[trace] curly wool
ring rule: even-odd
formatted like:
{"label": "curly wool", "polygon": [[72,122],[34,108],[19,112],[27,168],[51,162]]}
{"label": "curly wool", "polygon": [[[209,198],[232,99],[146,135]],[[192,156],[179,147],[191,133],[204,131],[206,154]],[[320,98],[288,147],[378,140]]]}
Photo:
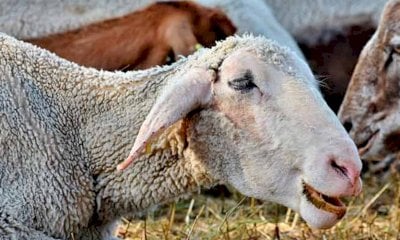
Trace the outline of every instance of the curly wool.
{"label": "curly wool", "polygon": [[225,57],[237,49],[247,49],[255,53],[267,62],[294,76],[302,70],[289,68],[284,64],[294,61],[288,50],[280,48],[275,42],[259,37],[232,37],[210,49],[204,49],[172,65],[128,73],[99,71],[82,67],[62,59],[47,51],[17,40],[4,34],[0,35],[0,130],[0,236],[35,239],[70,238],[79,239],[109,237],[111,222],[119,217],[137,214],[155,205],[164,203],[199,190],[200,186],[207,187],[223,180],[220,171],[221,165],[216,160],[212,174],[197,156],[189,151],[184,154],[176,154],[176,149],[159,147],[153,154],[143,156],[130,168],[122,173],[116,171],[116,166],[127,154],[142,122],[164,87],[173,76],[196,66],[218,67]]}

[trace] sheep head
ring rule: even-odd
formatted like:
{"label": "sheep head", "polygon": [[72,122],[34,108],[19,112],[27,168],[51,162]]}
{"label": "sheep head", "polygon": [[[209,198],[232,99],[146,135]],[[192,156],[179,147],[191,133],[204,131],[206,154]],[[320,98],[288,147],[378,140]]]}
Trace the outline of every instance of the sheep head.
{"label": "sheep head", "polygon": [[388,2],[382,14],[381,20],[377,30],[364,48],[360,56],[339,112],[339,117],[349,132],[358,147],[361,157],[366,160],[376,160],[381,161],[392,158],[400,153],[400,73],[400,0],[394,0]]}
{"label": "sheep head", "polygon": [[218,51],[231,42],[243,41],[230,51],[224,50],[226,54],[218,62],[217,67],[206,67],[208,59],[199,57],[197,66],[182,67],[181,72],[170,80],[151,110],[140,129],[128,159],[118,167],[122,169],[142,154],[149,141],[178,120],[185,119],[187,123],[187,156],[191,157],[195,156],[216,179],[232,185],[245,195],[280,203],[298,211],[311,226],[322,228],[330,227],[343,217],[346,209],[338,197],[358,194],[361,190],[361,181],[359,177],[361,166],[356,147],[334,114],[323,101],[314,78],[306,64],[294,54],[272,42],[261,38],[242,39],[238,38],[231,38],[211,50],[204,50],[192,57],[200,56],[205,51],[209,57],[218,55]]}

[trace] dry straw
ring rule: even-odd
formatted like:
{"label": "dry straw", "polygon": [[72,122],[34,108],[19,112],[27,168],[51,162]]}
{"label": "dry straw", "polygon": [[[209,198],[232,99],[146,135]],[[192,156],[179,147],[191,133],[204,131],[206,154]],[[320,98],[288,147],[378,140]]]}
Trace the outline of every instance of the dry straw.
{"label": "dry straw", "polygon": [[328,240],[355,239],[400,239],[400,175],[396,173],[386,179],[378,181],[378,177],[368,177],[364,179],[364,192],[357,198],[347,199],[348,211],[346,217],[333,228],[328,230],[312,230],[294,212],[276,204],[264,203],[255,199],[245,197],[235,192],[228,199],[218,198],[200,194],[192,199],[175,203],[150,213],[145,220],[123,220],[120,229],[124,234],[119,236],[125,240],[142,239],[151,240],[166,239],[170,240],[181,239],[202,239],[223,240],[248,239],[252,240],[265,239],[324,239]]}

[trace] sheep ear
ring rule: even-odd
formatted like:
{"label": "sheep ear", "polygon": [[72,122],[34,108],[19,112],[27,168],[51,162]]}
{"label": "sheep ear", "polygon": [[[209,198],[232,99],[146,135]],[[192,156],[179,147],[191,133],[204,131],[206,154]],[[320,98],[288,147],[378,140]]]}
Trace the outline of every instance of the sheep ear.
{"label": "sheep ear", "polygon": [[166,87],[164,92],[159,96],[142,125],[137,136],[133,147],[128,157],[125,161],[118,165],[118,170],[123,170],[133,161],[141,155],[147,143],[154,137],[161,133],[161,131],[165,129],[184,117],[190,112],[199,107],[205,106],[210,103],[212,94],[211,85],[215,77],[215,71],[197,68],[183,74],[183,76],[170,80],[170,85]]}

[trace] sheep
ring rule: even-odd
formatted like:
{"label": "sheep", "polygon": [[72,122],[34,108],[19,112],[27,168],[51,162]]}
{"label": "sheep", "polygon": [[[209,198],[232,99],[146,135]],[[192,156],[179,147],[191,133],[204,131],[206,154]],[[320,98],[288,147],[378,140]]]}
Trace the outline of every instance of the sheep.
{"label": "sheep", "polygon": [[[158,1],[154,0],[138,0],[134,1],[128,0],[109,1],[105,0],[89,0],[85,1],[77,0],[63,1],[37,0],[33,3],[26,0],[18,1],[0,1],[0,27],[1,31],[21,39],[35,38],[76,29],[93,23],[122,16],[138,10]],[[384,5],[387,0],[338,0],[333,2],[329,0],[307,0],[301,1],[263,0],[272,11],[277,21],[287,31],[299,41],[311,45],[321,40],[329,40],[330,33],[335,33],[342,31],[344,27],[357,25],[361,23],[370,22],[375,28],[378,24],[379,17]],[[218,0],[214,0],[214,5],[224,5]],[[246,18],[252,18],[252,11]],[[268,26],[269,19],[263,23]],[[235,4],[241,1],[231,1]],[[47,11],[42,10],[45,5]],[[261,28],[259,25],[254,28]],[[209,4],[213,2],[208,0]]]}
{"label": "sheep", "polygon": [[[57,33],[62,33],[68,31],[72,31],[91,24],[109,19],[120,17],[142,9],[157,1],[151,0],[132,1],[128,0],[111,1],[98,0],[95,4],[90,1],[81,2],[77,0],[64,2],[57,2],[46,0],[40,0],[32,4],[26,1],[20,1],[10,4],[0,2],[0,31],[16,37],[20,39],[25,39],[40,38]],[[238,34],[249,33],[256,35],[262,35],[268,38],[278,41],[281,45],[289,47],[301,57],[303,56],[301,51],[292,37],[276,20],[268,6],[261,0],[238,1],[226,0],[195,0],[201,5],[214,8],[218,8],[225,13],[238,29]],[[44,15],[42,10],[44,4],[48,10]]]}
{"label": "sheep", "polygon": [[[329,228],[344,216],[346,208],[339,198],[360,193],[362,186],[360,177],[361,163],[355,146],[335,115],[324,102],[311,72],[303,60],[290,50],[262,37],[242,36],[230,37],[210,49],[203,49],[173,64],[141,71],[121,72],[108,72],[79,66],[42,49],[4,34],[0,34],[0,198],[0,239],[108,239],[114,230],[114,222],[122,216],[128,217],[137,215],[156,205],[165,203],[219,183],[229,184],[245,195],[282,204],[298,211],[309,225],[318,228]],[[129,156],[131,141],[135,141]],[[121,162],[128,155],[127,161]]]}
{"label": "sheep", "polygon": [[283,46],[288,47],[295,52],[299,57],[304,58],[303,54],[293,37],[286,30],[276,19],[270,7],[262,0],[248,0],[244,1],[226,0],[196,0],[199,4],[210,7],[219,9],[225,13],[231,20],[237,28],[238,30],[237,34],[241,34],[250,33],[254,35],[261,35],[276,41]]}
{"label": "sheep", "polygon": [[[275,40],[281,44],[289,47],[301,56],[305,56],[314,72],[323,77],[324,86],[321,90],[325,99],[332,110],[337,111],[342,100],[359,52],[377,26],[377,20],[386,0],[341,0],[337,1],[323,0],[295,1],[273,0],[256,0],[244,1],[222,0],[196,0],[200,3],[210,7],[218,7],[226,13],[238,28],[239,33],[247,31],[265,36]],[[300,50],[297,45],[296,40],[300,45]]]}
{"label": "sheep", "polygon": [[42,0],[36,0],[33,2],[29,0],[12,1],[7,0],[5,1],[0,1],[0,31],[20,39],[26,39],[37,38],[73,30],[91,24],[109,19],[121,17],[130,13],[144,8],[149,5],[159,1],[155,0],[120,0],[116,1],[100,0],[74,0],[64,1]]}
{"label": "sheep", "polygon": [[[220,7],[237,26],[240,33],[247,32],[255,34],[260,34],[273,39],[286,40],[280,41],[302,56],[301,52],[293,39],[310,46],[323,42],[329,41],[339,33],[345,31],[351,26],[358,26],[367,23],[373,27],[377,26],[380,13],[386,0],[359,0],[355,1],[341,0],[333,2],[329,0],[313,0],[292,2],[279,0],[259,0],[243,1],[221,0],[195,0],[201,4],[213,7]],[[77,0],[62,2],[57,2],[46,0],[37,0],[34,5],[26,1],[10,2],[0,2],[0,30],[13,36],[23,39],[36,38],[79,28],[92,23],[121,16],[138,10],[157,1],[155,0],[140,0],[132,2],[128,0],[122,0],[109,2],[104,0],[82,2]],[[42,8],[44,4],[48,10],[44,15]]]}
{"label": "sheep", "polygon": [[[225,12],[238,28],[238,34],[247,32],[268,37],[277,41],[282,45],[287,46],[304,59],[303,50],[313,70],[316,74],[324,76],[324,82],[327,87],[321,89],[329,106],[336,112],[341,103],[361,46],[365,43],[377,25],[379,15],[386,0],[360,0],[354,1],[342,0],[333,2],[328,0],[322,0],[306,2],[302,1],[291,2],[279,0],[257,0],[243,1],[221,0],[196,0],[200,4],[210,7],[216,7]],[[137,10],[154,2],[153,0],[144,0],[132,3],[128,3],[123,0],[104,3],[100,0],[97,6],[92,6],[92,2],[79,3],[72,1],[65,3],[50,3],[52,11],[43,16],[40,4],[48,4],[46,0],[40,0],[34,7],[23,1],[8,7],[3,7],[3,13],[0,5],[0,16],[4,15],[4,19],[0,17],[0,30],[23,39],[40,36],[41,37],[56,32],[62,32],[69,29],[75,29],[93,22],[120,16]],[[365,31],[360,37],[359,33],[359,26]],[[74,13],[71,9],[80,9],[78,14]],[[301,44],[301,51],[294,38]],[[97,15],[100,11],[103,15],[102,19]],[[339,39],[341,47],[337,47]],[[41,16],[34,21],[30,20]],[[94,15],[97,19],[91,20]]]}
{"label": "sheep", "polygon": [[331,109],[337,112],[343,99],[345,92],[360,51],[377,27],[379,17],[384,5],[387,0],[339,0],[335,1],[325,0],[288,1],[282,0],[264,0],[272,10],[277,20],[296,40],[300,46],[314,73],[322,78],[325,87],[320,88],[324,97]]}
{"label": "sheep", "polygon": [[195,3],[186,1],[157,2],[142,10],[131,13],[122,17],[92,24],[79,29],[41,38],[31,39],[27,41],[51,51],[64,58],[84,66],[108,70],[122,70],[145,69],[157,65],[161,65],[172,62],[181,56],[186,56],[197,50],[196,45],[211,47],[215,42],[235,33],[236,28],[224,14],[219,10],[203,7]]}
{"label": "sheep", "polygon": [[[275,40],[281,44],[289,47],[301,56],[305,56],[315,73],[324,77],[324,82],[327,87],[321,89],[325,99],[330,107],[336,112],[342,100],[359,52],[377,26],[379,17],[386,0],[340,0],[336,1],[324,0],[289,1],[279,0],[257,0],[243,1],[221,0],[196,0],[200,3],[212,7],[218,7],[226,13],[238,28],[239,33],[248,31],[253,33],[262,35]],[[296,44],[300,43],[300,49]]]}
{"label": "sheep", "polygon": [[385,167],[396,159],[399,159],[400,149],[400,129],[399,88],[400,34],[400,0],[392,0],[387,3],[382,14],[378,29],[377,30],[362,51],[354,71],[346,94],[338,115],[358,147],[362,159],[369,161],[382,161],[374,171]]}
{"label": "sheep", "polygon": [[361,26],[367,23],[372,27],[377,27],[380,15],[387,0],[338,0],[334,1],[328,0],[305,0],[301,1],[273,0],[264,0],[270,7],[274,13],[277,20],[297,41],[310,46],[323,42],[329,41],[339,33],[345,32],[349,26]]}

